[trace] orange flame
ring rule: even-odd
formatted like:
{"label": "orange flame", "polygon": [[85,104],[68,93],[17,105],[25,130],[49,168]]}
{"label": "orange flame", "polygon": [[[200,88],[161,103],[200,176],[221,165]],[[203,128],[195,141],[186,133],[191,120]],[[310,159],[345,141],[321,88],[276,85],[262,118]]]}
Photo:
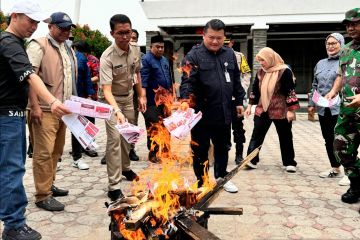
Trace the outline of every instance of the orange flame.
{"label": "orange flame", "polygon": [[[118,224],[120,233],[122,234],[125,239],[134,240],[142,240],[146,239],[145,235],[144,234],[140,228],[138,230],[134,231],[127,230],[125,227],[125,224]],[[114,214],[114,219],[115,217],[116,222],[121,223],[125,217],[125,215],[123,214]]]}
{"label": "orange flame", "polygon": [[[155,146],[158,146],[157,157],[161,159],[161,164],[153,164],[139,174],[141,176],[139,182],[133,182],[132,193],[135,194],[139,192],[148,192],[146,203],[141,205],[146,205],[145,211],[151,211],[153,216],[149,221],[152,227],[156,228],[155,233],[159,235],[163,235],[163,229],[158,225],[163,225],[176,215],[181,207],[190,208],[215,186],[215,181],[210,179],[208,172],[208,162],[204,165],[205,171],[205,175],[203,178],[203,186],[199,188],[194,176],[192,166],[192,155],[188,143],[175,139],[171,140],[170,134],[163,124],[162,119],[157,123],[150,127],[151,150],[155,150]],[[155,91],[155,101],[157,106],[164,105],[166,116],[170,116],[172,107],[174,106],[173,92],[160,87]],[[128,239],[137,240],[142,239],[143,234],[127,231],[124,236]],[[183,71],[188,75],[190,73],[192,66],[188,64],[183,67]],[[189,101],[190,105],[195,101],[191,95]],[[191,177],[184,177],[184,173],[190,173]],[[170,151],[170,144],[174,151]],[[184,148],[188,151],[184,154]],[[192,141],[191,144],[198,144]]]}
{"label": "orange flame", "polygon": [[193,67],[187,60],[185,64],[186,65],[180,66],[182,67],[177,68],[178,72],[182,74],[182,73],[186,72],[185,73],[188,78]]}

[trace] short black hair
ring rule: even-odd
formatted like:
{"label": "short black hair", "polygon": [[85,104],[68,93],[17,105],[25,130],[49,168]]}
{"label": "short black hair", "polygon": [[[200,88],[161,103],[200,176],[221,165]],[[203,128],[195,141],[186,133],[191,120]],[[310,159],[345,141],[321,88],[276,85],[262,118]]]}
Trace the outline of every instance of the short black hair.
{"label": "short black hair", "polygon": [[90,53],[91,51],[90,45],[85,41],[81,40],[75,42],[71,45],[73,46],[77,49],[76,50],[82,53]]}
{"label": "short black hair", "polygon": [[209,28],[210,28],[216,31],[224,30],[225,33],[225,27],[226,29],[225,23],[218,19],[213,19],[206,23],[206,24],[204,28],[204,33],[206,33]]}
{"label": "short black hair", "polygon": [[233,38],[232,33],[231,32],[227,32],[225,33],[226,39],[232,40]]}
{"label": "short black hair", "polygon": [[137,30],[136,29],[132,29],[132,33],[133,31],[136,35],[137,39],[139,38],[139,34]]}
{"label": "short black hair", "polygon": [[112,31],[113,31],[116,24],[124,24],[129,23],[131,27],[131,24],[132,26],[130,19],[126,15],[122,14],[117,14],[113,16],[112,16],[110,20],[110,27]]}

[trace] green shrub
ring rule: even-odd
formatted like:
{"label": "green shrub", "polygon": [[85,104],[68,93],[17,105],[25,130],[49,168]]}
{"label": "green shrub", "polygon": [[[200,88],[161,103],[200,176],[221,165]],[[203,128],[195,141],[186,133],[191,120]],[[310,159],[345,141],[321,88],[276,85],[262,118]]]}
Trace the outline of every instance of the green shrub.
{"label": "green shrub", "polygon": [[7,24],[6,17],[3,13],[3,12],[0,11],[0,32],[4,31],[7,27],[8,26]]}
{"label": "green shrub", "polygon": [[111,45],[111,41],[98,30],[91,30],[89,26],[85,24],[85,25],[81,27],[81,26],[77,25],[77,28],[71,30],[74,38],[74,41],[83,40],[87,42],[90,46],[92,50],[92,54],[97,57],[100,58],[102,53]]}

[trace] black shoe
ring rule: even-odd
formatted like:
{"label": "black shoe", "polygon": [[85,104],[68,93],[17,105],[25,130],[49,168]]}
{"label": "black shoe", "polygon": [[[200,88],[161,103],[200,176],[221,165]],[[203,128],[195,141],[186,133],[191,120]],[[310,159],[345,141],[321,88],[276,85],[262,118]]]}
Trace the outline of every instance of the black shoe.
{"label": "black shoe", "polygon": [[98,153],[94,150],[88,149],[86,149],[83,151],[87,156],[92,157],[97,157],[98,155]]}
{"label": "black shoe", "polygon": [[160,163],[161,161],[161,159],[156,156],[156,152],[150,151],[148,155],[148,160],[153,163]]}
{"label": "black shoe", "polygon": [[139,177],[136,173],[131,170],[127,171],[122,171],[122,175],[125,176],[128,181],[132,181],[134,180],[139,181]]}
{"label": "black shoe", "polygon": [[350,187],[347,192],[343,194],[341,198],[342,202],[348,203],[350,204],[358,202],[360,197],[360,190],[354,190]]}
{"label": "black shoe", "polygon": [[66,196],[67,196],[69,192],[68,190],[60,189],[53,185],[51,187],[52,195],[53,197]]}
{"label": "black shoe", "polygon": [[241,155],[236,155],[235,161],[236,165],[240,165],[242,163],[243,159]]}
{"label": "black shoe", "polygon": [[48,211],[63,211],[65,206],[65,205],[56,200],[55,198],[51,197],[47,199],[39,202],[35,203],[37,207],[41,208]]}
{"label": "black shoe", "polygon": [[117,199],[124,198],[124,196],[121,190],[120,189],[116,189],[118,190],[108,191],[108,195],[107,193],[108,197],[112,200],[110,201],[116,201]]}
{"label": "black shoe", "polygon": [[106,160],[105,155],[101,160],[101,164],[104,165],[106,165]]}
{"label": "black shoe", "polygon": [[136,153],[134,149],[130,149],[129,156],[130,160],[133,161],[139,161],[139,157]]}
{"label": "black shoe", "polygon": [[17,229],[5,229],[2,234],[2,239],[5,240],[38,240],[42,238],[41,234],[35,230],[31,228],[27,225],[26,224],[21,227]]}

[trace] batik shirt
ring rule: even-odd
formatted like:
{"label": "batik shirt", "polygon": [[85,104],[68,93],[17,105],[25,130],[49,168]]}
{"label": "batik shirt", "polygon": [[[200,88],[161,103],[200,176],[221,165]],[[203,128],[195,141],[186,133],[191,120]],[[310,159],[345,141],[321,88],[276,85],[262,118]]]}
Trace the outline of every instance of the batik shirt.
{"label": "batik shirt", "polygon": [[[94,56],[89,54],[87,57],[88,62],[87,63],[88,66],[90,70],[91,76],[92,77],[99,76],[99,70],[100,64],[99,59]],[[92,96],[93,101],[98,99],[98,94],[97,96],[98,90],[98,85],[95,81],[95,83],[93,83],[93,88],[95,92]]]}

